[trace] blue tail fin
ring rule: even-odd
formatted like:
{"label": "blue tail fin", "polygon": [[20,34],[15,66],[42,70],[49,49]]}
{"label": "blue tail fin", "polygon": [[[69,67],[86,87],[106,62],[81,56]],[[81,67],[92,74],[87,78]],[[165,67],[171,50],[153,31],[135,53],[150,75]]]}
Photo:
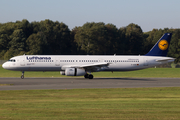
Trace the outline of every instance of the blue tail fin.
{"label": "blue tail fin", "polygon": [[172,34],[173,33],[165,33],[160,39],[153,47],[145,56],[165,56],[163,57],[167,56],[168,49],[169,47]]}

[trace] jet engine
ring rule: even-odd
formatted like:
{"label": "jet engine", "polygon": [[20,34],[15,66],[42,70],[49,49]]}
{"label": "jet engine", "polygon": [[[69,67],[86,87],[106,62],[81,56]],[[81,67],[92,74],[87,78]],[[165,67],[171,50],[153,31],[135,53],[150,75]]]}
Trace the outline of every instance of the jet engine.
{"label": "jet engine", "polygon": [[65,73],[66,76],[82,76],[86,74],[85,70],[84,69],[74,68],[66,68]]}
{"label": "jet engine", "polygon": [[62,75],[65,75],[65,71],[60,71],[61,76]]}

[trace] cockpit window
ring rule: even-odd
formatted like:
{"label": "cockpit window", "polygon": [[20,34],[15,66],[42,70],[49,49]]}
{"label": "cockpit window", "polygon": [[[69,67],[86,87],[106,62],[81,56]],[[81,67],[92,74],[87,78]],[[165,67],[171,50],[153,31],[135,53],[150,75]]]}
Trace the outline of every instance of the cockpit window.
{"label": "cockpit window", "polygon": [[7,61],[11,62],[16,62],[16,60],[14,59],[11,59]]}

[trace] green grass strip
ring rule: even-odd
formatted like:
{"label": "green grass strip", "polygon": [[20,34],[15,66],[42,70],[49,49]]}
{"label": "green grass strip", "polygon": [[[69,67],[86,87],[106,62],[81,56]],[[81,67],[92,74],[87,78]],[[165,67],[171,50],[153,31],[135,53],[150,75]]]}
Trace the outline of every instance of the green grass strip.
{"label": "green grass strip", "polygon": [[127,120],[131,119],[136,120],[162,120],[180,119],[180,87],[171,87],[167,88],[131,88],[109,89],[82,89],[60,90],[30,90],[8,91],[0,91],[0,119],[3,120],[25,120],[23,119],[30,120],[34,119],[43,120],[50,120],[54,119],[61,120],[97,120],[106,119],[111,120],[115,119],[119,120],[120,119]]}
{"label": "green grass strip", "polygon": [[10,86],[14,84],[12,84],[0,84],[0,86]]}

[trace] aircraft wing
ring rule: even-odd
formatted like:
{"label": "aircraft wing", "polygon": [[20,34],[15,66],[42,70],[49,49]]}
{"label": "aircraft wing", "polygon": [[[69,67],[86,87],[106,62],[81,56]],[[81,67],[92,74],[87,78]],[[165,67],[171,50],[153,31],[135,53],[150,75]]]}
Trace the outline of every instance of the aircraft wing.
{"label": "aircraft wing", "polygon": [[102,70],[101,68],[103,67],[108,68],[109,63],[103,62],[98,63],[89,64],[81,65],[70,65],[62,66],[63,70],[65,68],[71,67],[72,68],[81,68],[86,70],[87,71],[93,72],[97,71]]}

